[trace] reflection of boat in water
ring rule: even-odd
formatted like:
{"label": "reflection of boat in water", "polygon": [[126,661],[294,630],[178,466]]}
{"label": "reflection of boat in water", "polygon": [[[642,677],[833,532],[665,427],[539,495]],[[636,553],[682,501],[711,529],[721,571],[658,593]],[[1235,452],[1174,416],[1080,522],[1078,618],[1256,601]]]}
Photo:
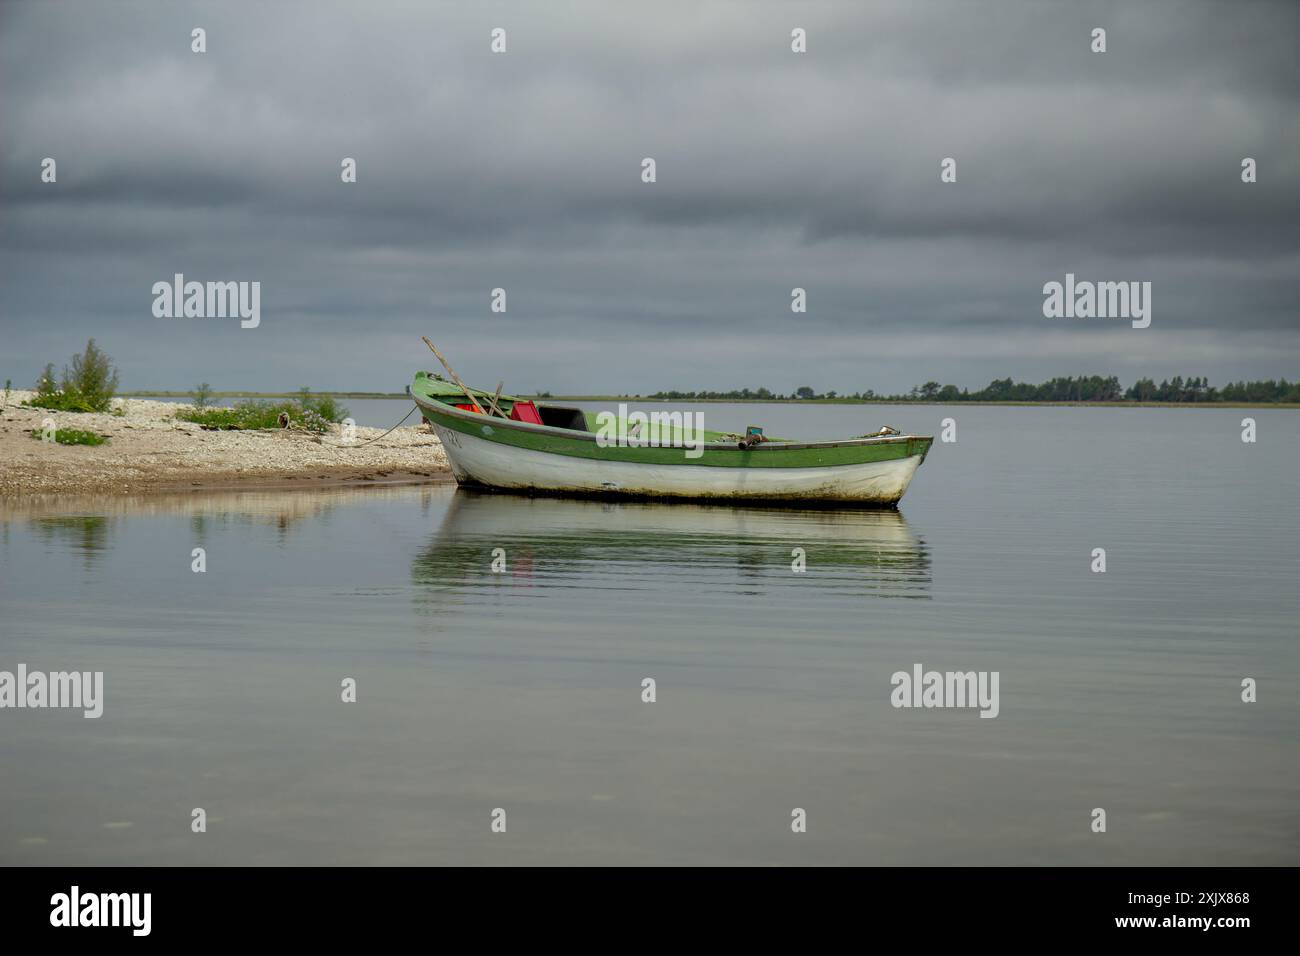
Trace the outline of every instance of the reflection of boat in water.
{"label": "reflection of boat in water", "polygon": [[[431,544],[417,555],[413,569],[415,583],[445,589],[494,586],[504,581],[540,587],[640,589],[686,586],[715,591],[753,593],[773,584],[817,578],[821,585],[886,596],[929,597],[930,563],[928,551],[899,512],[875,510],[816,511],[713,505],[504,496],[458,489]],[[492,571],[494,552],[504,569]],[[794,569],[801,561],[807,565],[801,576]]]}

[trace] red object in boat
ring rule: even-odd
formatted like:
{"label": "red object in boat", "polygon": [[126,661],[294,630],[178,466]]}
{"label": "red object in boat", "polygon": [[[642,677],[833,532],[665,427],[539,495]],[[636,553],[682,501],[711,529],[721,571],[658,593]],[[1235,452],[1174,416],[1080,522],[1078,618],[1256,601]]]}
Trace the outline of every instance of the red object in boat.
{"label": "red object in boat", "polygon": [[519,401],[514,404],[509,415],[512,420],[535,424],[543,424],[541,417],[534,402],[530,401]]}
{"label": "red object in boat", "polygon": [[462,410],[473,412],[478,411],[473,405],[467,404],[461,404],[459,403],[454,406],[455,407]]}

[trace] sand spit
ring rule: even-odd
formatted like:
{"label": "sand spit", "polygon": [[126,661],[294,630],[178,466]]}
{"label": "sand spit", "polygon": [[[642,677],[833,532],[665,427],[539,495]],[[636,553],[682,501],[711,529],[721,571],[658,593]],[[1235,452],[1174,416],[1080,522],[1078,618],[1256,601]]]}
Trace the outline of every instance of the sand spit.
{"label": "sand spit", "polygon": [[[386,429],[356,427],[356,445],[344,444],[339,426],[323,437],[298,430],[244,431],[211,431],[173,417],[183,404],[137,399],[116,399],[113,414],[75,414],[21,406],[34,393],[15,389],[0,412],[0,495],[6,498],[71,494],[112,494],[218,488],[281,487],[372,482],[431,482],[452,480],[440,440],[415,419],[372,444],[358,444],[382,435]],[[46,418],[52,418],[56,427],[91,431],[111,439],[102,446],[66,446],[33,439],[30,432],[41,429]]]}

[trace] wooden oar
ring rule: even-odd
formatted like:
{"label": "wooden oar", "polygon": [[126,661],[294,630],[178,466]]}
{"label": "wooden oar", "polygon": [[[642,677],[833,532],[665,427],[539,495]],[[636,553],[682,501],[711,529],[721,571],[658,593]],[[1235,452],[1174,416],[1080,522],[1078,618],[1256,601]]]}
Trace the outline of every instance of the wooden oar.
{"label": "wooden oar", "polygon": [[474,396],[471,390],[458,376],[445,358],[427,337],[422,335],[422,339],[439,360],[448,373],[455,384],[461,387],[473,406],[475,411],[481,414],[487,414]]}
{"label": "wooden oar", "polygon": [[504,418],[509,418],[501,409],[499,405],[499,401],[504,383],[503,381],[499,381],[495,394],[489,401],[490,408],[498,416]]}

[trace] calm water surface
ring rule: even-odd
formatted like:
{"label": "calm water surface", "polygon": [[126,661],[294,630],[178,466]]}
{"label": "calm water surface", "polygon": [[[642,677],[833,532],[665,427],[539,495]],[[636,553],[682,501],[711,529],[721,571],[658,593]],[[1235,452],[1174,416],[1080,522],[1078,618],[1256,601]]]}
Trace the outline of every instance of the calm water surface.
{"label": "calm water surface", "polygon": [[[958,442],[936,444],[898,512],[802,512],[473,496],[443,486],[207,494],[14,504],[0,510],[0,668],[104,670],[106,704],[99,721],[72,711],[0,710],[0,863],[69,863],[1295,864],[1300,861],[1300,497],[1300,413],[1285,411],[702,405],[708,427],[804,436],[859,434],[885,424],[937,435],[944,416],[957,419]],[[973,710],[894,710],[889,675],[918,663],[930,669],[1000,671],[1000,717],[980,720]],[[1259,680],[1259,703],[1240,702],[1242,677]],[[1239,421],[1256,417],[1260,441],[1242,444]],[[342,678],[357,679],[358,703],[339,702]],[[1089,832],[1092,808],[1107,809],[1108,833]],[[190,833],[191,808],[207,810],[208,833]],[[808,833],[790,833],[791,808],[807,810]],[[1107,549],[1107,573],[1088,570],[1095,547]],[[207,549],[207,573],[191,572],[192,548]],[[495,807],[507,810],[507,833],[490,832]],[[657,703],[641,702],[642,679],[657,681]],[[505,549],[506,572],[491,573],[492,549]],[[791,572],[793,549],[805,549],[807,572]]]}

